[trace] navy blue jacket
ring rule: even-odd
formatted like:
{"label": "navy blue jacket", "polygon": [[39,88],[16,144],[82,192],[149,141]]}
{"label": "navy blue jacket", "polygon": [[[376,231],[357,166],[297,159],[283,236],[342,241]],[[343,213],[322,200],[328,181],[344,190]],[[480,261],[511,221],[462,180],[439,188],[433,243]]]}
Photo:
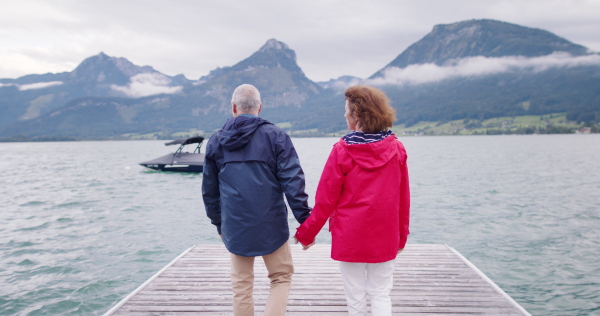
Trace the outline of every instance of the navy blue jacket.
{"label": "navy blue jacket", "polygon": [[288,135],[275,125],[261,118],[252,115],[245,114],[229,119],[222,128],[209,139],[206,149],[202,185],[202,193],[207,215],[222,236],[226,248],[232,253],[243,256],[260,256],[272,253],[289,240],[288,213],[284,200],[284,193],[297,221],[301,223],[310,215],[305,188],[305,178],[296,152]]}

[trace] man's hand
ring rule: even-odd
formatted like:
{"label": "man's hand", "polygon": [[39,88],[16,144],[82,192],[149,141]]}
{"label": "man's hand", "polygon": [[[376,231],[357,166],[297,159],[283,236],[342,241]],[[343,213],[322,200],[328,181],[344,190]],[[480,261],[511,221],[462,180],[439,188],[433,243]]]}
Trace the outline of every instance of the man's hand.
{"label": "man's hand", "polygon": [[[313,239],[313,242],[307,245],[305,245],[301,243],[301,244],[303,248],[303,250],[306,250],[313,246],[316,242],[316,237],[314,241]],[[295,236],[293,237],[295,242],[294,242],[295,244],[299,243],[299,242]]]}
{"label": "man's hand", "polygon": [[398,254],[401,254],[399,253],[403,252],[404,248],[402,248],[398,250]]}

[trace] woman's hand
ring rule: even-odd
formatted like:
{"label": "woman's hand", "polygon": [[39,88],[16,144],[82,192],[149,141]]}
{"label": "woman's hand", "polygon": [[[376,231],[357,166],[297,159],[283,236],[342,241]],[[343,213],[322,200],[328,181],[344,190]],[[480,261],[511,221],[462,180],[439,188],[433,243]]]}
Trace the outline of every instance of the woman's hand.
{"label": "woman's hand", "polygon": [[[305,245],[301,243],[304,251],[305,250],[306,250],[313,246],[316,242],[316,237],[314,241],[313,239],[313,242],[307,245]],[[299,242],[295,236],[293,237],[295,242],[294,242],[295,244],[299,243]]]}

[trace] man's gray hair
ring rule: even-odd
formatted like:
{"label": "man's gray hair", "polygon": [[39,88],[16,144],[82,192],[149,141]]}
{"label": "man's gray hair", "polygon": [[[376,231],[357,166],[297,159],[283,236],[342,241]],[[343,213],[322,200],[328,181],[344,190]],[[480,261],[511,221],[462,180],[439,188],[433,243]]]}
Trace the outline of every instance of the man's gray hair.
{"label": "man's gray hair", "polygon": [[261,103],[260,94],[257,88],[252,85],[248,84],[244,84],[239,86],[235,89],[233,93],[231,102],[237,106],[239,111],[243,113],[248,113],[258,111]]}

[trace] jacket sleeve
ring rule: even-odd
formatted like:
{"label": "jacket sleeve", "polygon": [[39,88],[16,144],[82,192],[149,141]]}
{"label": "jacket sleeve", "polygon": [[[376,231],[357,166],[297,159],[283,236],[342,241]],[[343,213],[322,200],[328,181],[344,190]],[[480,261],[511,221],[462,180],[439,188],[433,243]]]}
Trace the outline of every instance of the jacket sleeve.
{"label": "jacket sleeve", "polygon": [[220,195],[218,171],[215,161],[211,159],[206,154],[203,168],[202,189],[202,194],[207,216],[210,218],[212,224],[216,226],[219,235],[221,235],[221,218]]}
{"label": "jacket sleeve", "polygon": [[334,147],[326,163],[317,188],[315,206],[312,211],[310,216],[297,230],[295,236],[302,244],[306,245],[312,243],[317,235],[330,217],[336,208],[341,194],[343,184],[345,180],[345,176],[338,162],[339,157],[338,148]]}
{"label": "jacket sleeve", "polygon": [[410,211],[410,194],[409,179],[407,163],[407,158],[405,154],[404,161],[401,162],[400,171],[401,169],[401,180],[399,196],[400,198],[400,202],[399,217],[400,221],[399,230],[400,236],[399,249],[403,249],[405,247],[409,233]]}
{"label": "jacket sleeve", "polygon": [[276,176],[284,192],[285,196],[294,216],[299,223],[303,223],[310,214],[311,209],[308,205],[308,196],[305,192],[305,177],[299,161],[299,158],[291,141],[288,135],[283,132],[279,134],[275,143],[276,159]]}

